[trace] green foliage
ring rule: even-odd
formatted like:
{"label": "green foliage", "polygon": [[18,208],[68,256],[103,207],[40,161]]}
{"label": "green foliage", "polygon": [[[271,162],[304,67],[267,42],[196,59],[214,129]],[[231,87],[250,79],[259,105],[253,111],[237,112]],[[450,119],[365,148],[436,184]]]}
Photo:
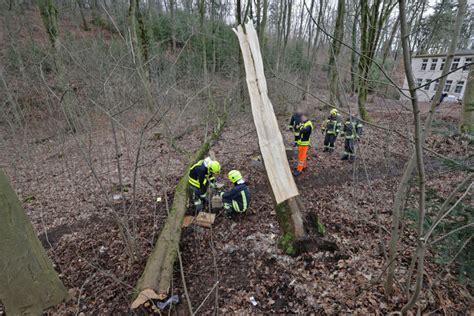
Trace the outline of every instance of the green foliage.
{"label": "green foliage", "polygon": [[279,240],[279,246],[286,255],[290,255],[291,256],[296,255],[297,251],[294,245],[296,244],[292,235],[288,233],[285,233]]}

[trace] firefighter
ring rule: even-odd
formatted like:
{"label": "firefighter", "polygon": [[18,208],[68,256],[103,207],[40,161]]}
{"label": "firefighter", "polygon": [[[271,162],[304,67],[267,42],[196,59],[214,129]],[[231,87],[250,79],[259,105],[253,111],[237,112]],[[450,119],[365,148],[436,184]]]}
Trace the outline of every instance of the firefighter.
{"label": "firefighter", "polygon": [[228,174],[228,179],[235,185],[232,189],[226,192],[220,192],[219,194],[222,199],[224,207],[224,213],[226,217],[231,218],[235,215],[244,213],[248,208],[250,204],[250,193],[248,187],[241,174],[238,170],[231,170]]}
{"label": "firefighter", "polygon": [[307,155],[308,149],[310,145],[311,140],[310,139],[313,128],[312,123],[309,119],[307,115],[303,114],[301,117],[302,122],[299,131],[297,143],[298,147],[298,155],[297,159],[298,161],[296,170],[293,173],[294,177],[300,175],[307,166]]}
{"label": "firefighter", "polygon": [[301,109],[297,109],[296,111],[291,117],[289,124],[288,129],[292,131],[294,136],[294,146],[297,146],[297,143],[299,135],[299,129],[301,126],[302,120],[301,122],[301,117],[303,114]]}
{"label": "firefighter", "polygon": [[212,158],[208,157],[203,160],[199,161],[190,168],[189,173],[188,180],[190,189],[192,194],[192,198],[195,208],[196,213],[197,213],[203,210],[203,206],[207,201],[207,190],[208,186],[215,189],[216,185],[215,175],[219,173],[221,168],[219,162],[211,159]]}
{"label": "firefighter", "polygon": [[341,135],[345,137],[344,152],[343,156],[342,156],[341,160],[348,160],[352,163],[355,159],[355,143],[363,133],[363,126],[360,121],[356,118],[351,116],[347,118],[345,122],[342,130]]}
{"label": "firefighter", "polygon": [[324,152],[333,152],[335,148],[335,143],[341,127],[341,119],[340,115],[336,109],[332,109],[328,118],[323,122],[322,129],[322,134],[325,135],[324,144]]}

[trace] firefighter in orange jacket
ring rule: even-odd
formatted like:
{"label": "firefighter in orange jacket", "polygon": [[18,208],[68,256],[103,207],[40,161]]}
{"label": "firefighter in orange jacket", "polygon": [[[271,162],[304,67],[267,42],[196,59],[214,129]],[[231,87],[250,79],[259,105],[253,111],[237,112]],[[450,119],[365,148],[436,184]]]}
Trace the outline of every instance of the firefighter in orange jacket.
{"label": "firefighter in orange jacket", "polygon": [[296,170],[293,173],[294,177],[300,175],[307,166],[307,155],[308,151],[311,141],[310,137],[313,129],[312,122],[305,113],[301,117],[301,122],[302,120],[301,126],[299,130],[299,136],[297,140],[298,152],[298,158],[297,156],[298,161]]}

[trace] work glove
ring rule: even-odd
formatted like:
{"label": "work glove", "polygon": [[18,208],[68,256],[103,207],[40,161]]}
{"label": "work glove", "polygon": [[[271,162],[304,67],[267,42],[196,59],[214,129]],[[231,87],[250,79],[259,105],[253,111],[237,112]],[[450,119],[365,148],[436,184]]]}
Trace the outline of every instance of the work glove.
{"label": "work glove", "polygon": [[215,189],[217,186],[217,184],[215,180],[211,180],[209,184],[209,185],[211,189]]}

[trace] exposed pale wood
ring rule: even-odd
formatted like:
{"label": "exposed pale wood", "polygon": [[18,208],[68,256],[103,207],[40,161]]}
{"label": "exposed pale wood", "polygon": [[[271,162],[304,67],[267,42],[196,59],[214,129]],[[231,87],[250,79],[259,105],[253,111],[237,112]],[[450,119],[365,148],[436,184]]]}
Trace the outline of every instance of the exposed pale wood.
{"label": "exposed pale wood", "polygon": [[247,36],[244,32],[242,26],[239,25],[237,34],[239,38],[245,65],[247,83],[251,101],[251,106],[258,137],[260,150],[262,154],[264,163],[268,176],[277,204],[297,195],[298,191],[291,173],[284,146],[283,138],[280,132],[278,123],[270,99],[268,98],[266,81],[263,66],[258,39],[255,31],[251,24],[246,24]]}
{"label": "exposed pale wood", "polygon": [[247,84],[250,97],[252,112],[258,137],[259,145],[267,175],[275,200],[278,219],[282,233],[279,244],[285,253],[293,255],[300,253],[307,236],[303,224],[301,213],[304,208],[301,202],[295,182],[291,173],[286,150],[272,104],[269,98],[257,34],[252,24],[248,23],[245,28],[246,34],[240,24],[234,32],[238,35],[245,67]]}

